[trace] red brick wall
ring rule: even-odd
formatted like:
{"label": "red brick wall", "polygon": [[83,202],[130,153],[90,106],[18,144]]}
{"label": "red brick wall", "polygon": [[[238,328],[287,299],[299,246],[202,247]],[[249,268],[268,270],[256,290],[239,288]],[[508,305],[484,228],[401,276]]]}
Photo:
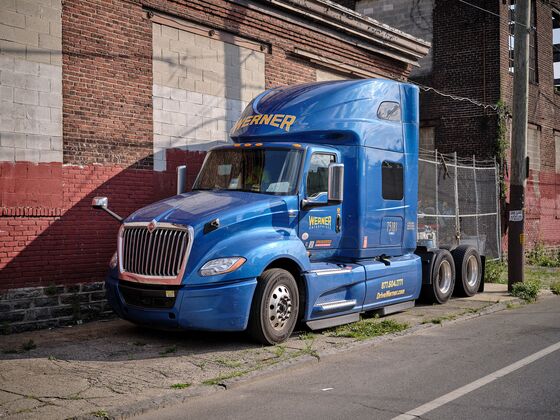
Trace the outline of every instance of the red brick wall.
{"label": "red brick wall", "polygon": [[367,70],[389,75],[406,76],[409,71],[408,66],[379,56],[312,30],[308,26],[269,16],[225,1],[141,0],[64,0],[63,5],[63,164],[0,163],[0,289],[103,280],[108,261],[115,249],[118,224],[104,213],[90,208],[93,196],[108,196],[111,208],[125,216],[144,205],[175,193],[175,167],[185,163],[189,166],[188,183],[192,184],[204,157],[204,153],[167,150],[167,172],[153,172],[152,69],[152,26],[143,7],[164,11],[207,26],[271,44],[271,53],[266,55],[265,72],[267,87],[315,80],[315,67],[292,54],[295,47]]}

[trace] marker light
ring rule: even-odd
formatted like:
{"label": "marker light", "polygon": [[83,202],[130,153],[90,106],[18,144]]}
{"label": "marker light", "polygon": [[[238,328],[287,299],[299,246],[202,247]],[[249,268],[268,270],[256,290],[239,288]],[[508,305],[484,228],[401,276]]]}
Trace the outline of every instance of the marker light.
{"label": "marker light", "polygon": [[209,276],[223,274],[228,273],[234,271],[244,264],[246,259],[242,257],[229,257],[225,258],[220,258],[211,260],[205,263],[200,270],[200,274],[203,276]]}

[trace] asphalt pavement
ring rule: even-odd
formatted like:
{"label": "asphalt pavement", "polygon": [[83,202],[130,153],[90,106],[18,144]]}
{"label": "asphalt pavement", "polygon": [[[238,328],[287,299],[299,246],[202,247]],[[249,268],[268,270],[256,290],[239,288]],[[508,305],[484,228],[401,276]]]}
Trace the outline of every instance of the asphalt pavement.
{"label": "asphalt pavement", "polygon": [[323,358],[316,364],[290,368],[282,372],[203,397],[195,397],[186,403],[146,413],[142,418],[175,419],[337,419],[348,418],[363,419],[411,419],[415,418],[430,419],[560,419],[560,298],[551,296],[531,305],[499,312],[475,319],[450,323],[382,344],[363,347]]}

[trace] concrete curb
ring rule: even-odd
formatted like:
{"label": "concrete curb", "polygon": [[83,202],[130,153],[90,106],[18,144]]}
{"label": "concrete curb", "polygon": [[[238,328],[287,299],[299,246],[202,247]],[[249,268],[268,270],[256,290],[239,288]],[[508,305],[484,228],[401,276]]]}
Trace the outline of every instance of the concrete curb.
{"label": "concrete curb", "polygon": [[[401,332],[381,336],[361,341],[354,341],[335,348],[328,349],[318,352],[318,357],[307,355],[297,357],[260,369],[254,370],[240,377],[223,381],[218,385],[209,386],[205,385],[197,385],[184,390],[177,390],[177,395],[168,395],[138,402],[133,404],[120,407],[107,411],[107,418],[114,419],[126,419],[169,406],[183,403],[195,397],[207,396],[215,393],[240,386],[253,380],[266,378],[277,374],[287,369],[301,368],[316,364],[323,358],[346,352],[350,350],[383,344],[409,336],[425,330],[465,321],[505,310],[509,304],[526,304],[522,299],[515,298],[507,301],[491,304],[477,312],[460,315],[453,319],[443,321],[439,324],[427,323],[415,325]],[[101,417],[90,414],[73,418],[79,420],[97,420]]]}

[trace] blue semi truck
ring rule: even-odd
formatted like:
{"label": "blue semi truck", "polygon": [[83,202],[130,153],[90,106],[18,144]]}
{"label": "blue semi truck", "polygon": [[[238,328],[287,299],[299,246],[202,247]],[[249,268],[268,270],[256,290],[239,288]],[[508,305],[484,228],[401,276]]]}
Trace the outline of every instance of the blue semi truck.
{"label": "blue semi truck", "polygon": [[253,99],[231,131],[232,144],[211,149],[191,190],[140,209],[124,220],[108,209],[106,197],[96,197],[92,206],[108,211],[122,223],[118,236],[118,249],[111,261],[106,283],[108,301],[119,316],[135,323],[164,328],[230,331],[247,330],[258,341],[271,345],[288,339],[298,321],[315,330],[360,320],[360,314],[371,310],[386,314],[410,308],[421,295],[432,302],[445,303],[453,293],[472,297],[482,286],[484,260],[474,248],[466,245],[447,250],[417,245],[419,97],[417,86],[388,80],[367,80],[314,83],[268,90]]}

